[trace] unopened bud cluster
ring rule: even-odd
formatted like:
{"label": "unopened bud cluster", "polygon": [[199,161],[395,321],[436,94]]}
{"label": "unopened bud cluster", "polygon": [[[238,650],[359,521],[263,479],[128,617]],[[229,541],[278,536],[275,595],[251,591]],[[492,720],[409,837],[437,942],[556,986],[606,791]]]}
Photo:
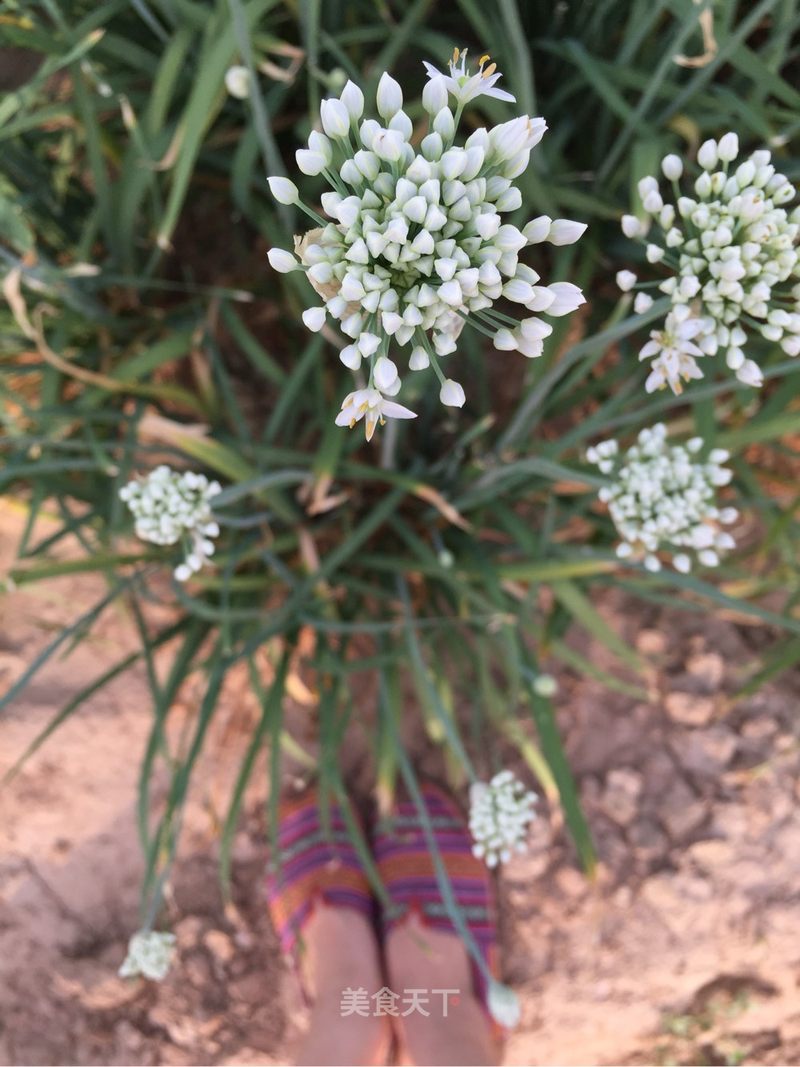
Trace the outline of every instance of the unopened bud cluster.
{"label": "unopened bud cluster", "polygon": [[689,573],[695,561],[711,568],[719,564],[721,554],[735,547],[733,537],[722,528],[735,522],[739,515],[735,508],[716,506],[717,489],[731,482],[732,472],[722,465],[729,459],[728,451],[713,448],[705,459],[699,458],[704,449],[703,438],[695,437],[683,444],[668,444],[666,426],[660,423],[639,433],[636,443],[621,456],[616,440],[603,441],[587,451],[587,459],[613,480],[599,491],[599,498],[605,504],[622,540],[616,550],[618,558],[641,560],[649,571],[661,570],[663,556],[678,572]]}
{"label": "unopened bud cluster", "polygon": [[177,580],[184,581],[200,570],[208,558],[213,555],[215,547],[212,539],[219,535],[219,528],[211,513],[211,499],[222,490],[220,484],[194,472],[176,472],[166,465],[160,465],[144,478],[131,480],[119,491],[120,498],[127,504],[135,519],[135,532],[140,539],[159,545],[172,545],[182,541],[187,549],[185,559],[173,572]]}
{"label": "unopened bud cluster", "polygon": [[[796,187],[774,167],[768,150],[759,150],[737,163],[739,146],[737,134],[728,132],[718,141],[709,139],[700,148],[697,159],[701,172],[692,183],[690,195],[682,195],[678,185],[684,174],[684,162],[675,154],[662,160],[662,173],[674,190],[674,204],[654,176],[643,177],[638,186],[645,222],[632,215],[623,216],[622,229],[626,235],[644,242],[647,262],[663,264],[671,273],[657,288],[671,297],[672,308],[663,329],[654,330],[639,357],[653,360],[647,391],[668,385],[679,394],[684,381],[702,377],[701,357],[723,357],[728,368],[744,383],[758,388],[763,382],[763,371],[750,352],[754,335],[779,345],[790,356],[800,355],[800,260],[798,253],[800,206],[789,212],[786,207],[796,196]],[[630,271],[620,271],[616,281],[625,292],[635,288],[638,278]],[[634,309],[641,314],[651,306],[652,298],[642,290],[635,297]]]}
{"label": "unopened bud cluster", "polygon": [[[377,118],[364,118],[364,98],[360,88],[348,81],[339,98],[322,101],[322,132],[314,131],[296,157],[301,172],[323,176],[331,188],[320,197],[325,219],[301,203],[296,185],[287,178],[270,178],[271,191],[281,203],[296,204],[318,220],[318,226],[295,243],[299,259],[282,249],[270,250],[270,264],[280,272],[303,269],[323,303],[304,312],[303,319],[310,330],[321,330],[330,315],[352,341],[339,354],[346,367],[362,375],[362,386],[345,397],[337,424],[352,426],[363,417],[368,440],[385,417],[414,418],[416,413],[394,401],[401,388],[401,369],[389,356],[390,342],[406,349],[408,370],[421,371],[432,365],[440,383],[440,402],[451,407],[465,404],[464,388],[443,373],[438,361],[454,351],[465,322],[491,338],[497,350],[517,350],[529,357],[539,356],[553,327],[537,315],[562,316],[584,303],[580,290],[570,283],[542,284],[538,273],[519,259],[526,246],[548,240],[557,246],[575,242],[586,227],[578,222],[541,216],[520,229],[502,220],[505,213],[519,209],[523,199],[514,182],[528,167],[531,151],[547,130],[544,119],[521,116],[492,128],[475,128],[462,145],[455,144],[463,106],[481,94],[512,101],[514,97],[494,86],[500,76],[483,56],[475,73],[466,72],[466,54],[456,50],[447,75],[426,64],[429,78],[421,99],[430,124],[417,149],[412,143],[413,123],[405,111],[401,86],[385,72],[377,88]],[[529,314],[519,320],[495,310],[494,303],[502,298],[520,305]]]}
{"label": "unopened bud cluster", "polygon": [[500,862],[507,862],[515,851],[521,853],[526,851],[529,826],[536,817],[535,806],[538,798],[535,793],[526,789],[523,783],[507,769],[495,775],[489,782],[474,782],[470,789],[470,804],[469,827],[475,843],[472,850],[474,856],[484,859],[488,867],[493,868]]}
{"label": "unopened bud cluster", "polygon": [[141,976],[154,981],[162,981],[169,971],[175,952],[176,937],[173,933],[142,930],[131,936],[126,957],[118,972],[121,977],[137,977]]}

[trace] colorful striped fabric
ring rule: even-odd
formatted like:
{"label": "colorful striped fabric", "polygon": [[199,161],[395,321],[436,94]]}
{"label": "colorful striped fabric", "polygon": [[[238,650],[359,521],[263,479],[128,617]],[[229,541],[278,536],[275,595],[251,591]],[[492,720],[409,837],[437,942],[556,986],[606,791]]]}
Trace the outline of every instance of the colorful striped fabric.
{"label": "colorful striped fabric", "polygon": [[316,791],[312,789],[297,799],[283,803],[279,811],[278,854],[271,863],[267,878],[267,899],[273,922],[284,952],[290,955],[296,948],[304,926],[320,902],[331,906],[352,908],[374,921],[374,901],[361,862],[348,834],[341,807],[330,803],[327,825],[323,820]]}
{"label": "colorful striped fabric", "polygon": [[[415,912],[429,928],[459,934],[445,909],[433,861],[415,802],[408,801],[398,803],[393,814],[378,824],[373,843],[373,850],[381,878],[393,903],[383,913],[384,930],[389,930]],[[491,974],[496,977],[499,973],[496,934],[496,913],[490,876],[484,864],[471,854],[472,841],[464,817],[453,800],[434,786],[425,784],[422,793],[440,856],[449,877],[453,894]],[[475,992],[486,1008],[487,996],[487,980],[480,967],[470,959]]]}

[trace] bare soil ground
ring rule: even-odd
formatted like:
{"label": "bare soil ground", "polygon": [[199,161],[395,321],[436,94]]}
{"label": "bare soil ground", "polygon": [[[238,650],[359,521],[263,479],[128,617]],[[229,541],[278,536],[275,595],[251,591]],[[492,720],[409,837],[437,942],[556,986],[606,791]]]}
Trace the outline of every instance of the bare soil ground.
{"label": "bare soil ground", "polygon": [[[798,804],[800,674],[790,672],[752,698],[730,700],[771,635],[760,628],[606,597],[600,608],[648,661],[649,701],[610,692],[596,682],[563,672],[559,715],[603,863],[593,884],[582,876],[555,811],[538,821],[531,854],[509,863],[502,880],[506,977],[521,995],[524,1019],[506,1047],[507,1064],[800,1064],[800,820]],[[280,959],[260,894],[266,847],[256,806],[234,844],[234,904],[223,905],[216,874],[217,812],[210,792],[198,789],[169,903],[169,920],[179,939],[179,961],[163,985],[129,983],[115,977],[130,933],[137,925],[141,860],[134,822],[135,779],[151,716],[146,687],[134,671],[89,702],[0,795],[0,1064],[285,1064],[303,1015],[293,982]],[[97,634],[68,657],[48,666],[1,725],[0,774],[71,694],[135,644],[128,620],[112,610]],[[0,687],[12,681],[56,632],[104,588],[99,578],[80,576],[25,588],[0,598]],[[20,518],[7,508],[0,513],[0,568],[7,564]],[[618,671],[602,649],[574,634],[575,646],[606,668]]]}

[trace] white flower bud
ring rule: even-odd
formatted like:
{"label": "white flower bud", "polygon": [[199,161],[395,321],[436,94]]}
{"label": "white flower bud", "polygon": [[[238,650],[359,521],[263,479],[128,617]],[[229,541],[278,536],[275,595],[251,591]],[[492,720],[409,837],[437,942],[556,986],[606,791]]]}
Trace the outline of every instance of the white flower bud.
{"label": "white flower bud", "polygon": [[569,245],[575,242],[580,238],[587,228],[587,224],[565,219],[556,219],[551,224],[547,240],[554,245],[559,246]]}
{"label": "white flower bud", "polygon": [[250,71],[245,67],[240,65],[231,66],[226,72],[225,77],[225,85],[227,90],[230,95],[238,99],[246,99],[250,94],[251,85],[250,78]]}
{"label": "white flower bud", "polygon": [[733,132],[728,132],[719,140],[718,149],[718,157],[720,161],[726,163],[730,162],[738,156],[739,152],[739,143],[738,136]]}
{"label": "white flower bud", "polygon": [[346,106],[338,99],[333,98],[322,101],[320,108],[320,116],[324,131],[330,137],[338,139],[346,138],[349,132],[350,124],[350,115]]}
{"label": "white flower bud", "polygon": [[663,158],[661,166],[665,178],[670,181],[675,181],[679,180],[683,172],[683,163],[679,156],[673,154],[669,154]]}
{"label": "white flower bud", "polygon": [[343,365],[354,371],[358,370],[361,365],[362,359],[361,353],[355,344],[351,344],[342,349],[338,355]]}
{"label": "white flower bud", "polygon": [[291,205],[297,203],[299,199],[299,192],[296,185],[286,177],[274,176],[267,179],[271,194],[280,203],[286,205]]}
{"label": "white flower bud", "polygon": [[502,290],[503,296],[512,301],[523,304],[527,304],[533,297],[533,290],[531,284],[519,278],[514,278],[506,282]]}
{"label": "white flower bud", "polygon": [[423,88],[422,99],[424,109],[430,115],[438,114],[448,103],[448,95],[447,82],[444,76],[440,75],[429,80]]}
{"label": "white flower bud", "polygon": [[558,687],[556,679],[552,676],[547,674],[539,674],[534,680],[532,684],[535,693],[544,698],[550,698],[556,694]]}
{"label": "white flower bud", "polygon": [[437,112],[433,122],[433,128],[444,140],[450,140],[454,137],[455,126],[453,113],[445,106]]}
{"label": "white flower bud", "polygon": [[349,79],[344,87],[340,96],[341,103],[345,106],[351,119],[357,121],[363,113],[364,109],[364,95],[360,88]]}
{"label": "white flower bud", "polygon": [[326,166],[330,164],[332,159],[332,146],[330,140],[323,134],[315,130],[310,133],[308,140],[308,146],[310,150],[322,156],[325,160]]}
{"label": "white flower bud", "polygon": [[616,282],[618,286],[623,292],[627,292],[631,290],[637,282],[637,275],[629,270],[619,270],[616,275]]}
{"label": "white flower bud", "polygon": [[645,228],[639,219],[635,215],[625,214],[621,220],[621,228],[624,235],[629,238],[635,238],[644,234]]}
{"label": "white flower bud", "polygon": [[373,379],[377,388],[382,392],[386,392],[394,383],[398,377],[398,373],[396,365],[389,358],[380,356],[375,363],[373,373]]}
{"label": "white flower bud", "polygon": [[716,140],[710,139],[703,143],[698,151],[697,162],[704,170],[708,171],[712,170],[716,167],[718,160],[718,146]]}
{"label": "white flower bud", "polygon": [[302,313],[302,319],[307,328],[313,332],[318,332],[323,328],[326,318],[326,311],[325,307],[313,307],[306,310]]}
{"label": "white flower bud", "polygon": [[525,225],[522,232],[526,239],[528,244],[534,244],[546,241],[550,232],[552,221],[548,216],[544,215],[536,218]]}
{"label": "white flower bud", "polygon": [[405,141],[401,131],[380,129],[375,135],[372,141],[372,151],[380,158],[390,162],[399,161]]}
{"label": "white flower bud", "polygon": [[457,382],[451,379],[445,379],[441,386],[439,396],[441,403],[446,406],[461,407],[464,405],[466,397],[462,386]]}
{"label": "white flower bud", "polygon": [[279,248],[270,248],[267,253],[268,260],[273,269],[280,273],[288,273],[295,270],[301,269],[299,263],[291,253]]}
{"label": "white flower bud", "polygon": [[570,313],[586,302],[581,289],[569,282],[553,283],[547,287],[555,297],[554,301],[547,309],[546,313],[551,316],[559,317]]}
{"label": "white flower bud", "polygon": [[403,107],[403,96],[400,84],[385,71],[378,84],[376,102],[378,112],[386,122]]}
{"label": "white flower bud", "polygon": [[643,199],[643,204],[644,210],[651,214],[655,214],[661,211],[663,207],[663,200],[658,190],[650,190]]}
{"label": "white flower bud", "polygon": [[327,165],[324,157],[320,154],[307,149],[298,149],[295,154],[298,167],[302,172],[308,175],[317,175],[323,171]]}

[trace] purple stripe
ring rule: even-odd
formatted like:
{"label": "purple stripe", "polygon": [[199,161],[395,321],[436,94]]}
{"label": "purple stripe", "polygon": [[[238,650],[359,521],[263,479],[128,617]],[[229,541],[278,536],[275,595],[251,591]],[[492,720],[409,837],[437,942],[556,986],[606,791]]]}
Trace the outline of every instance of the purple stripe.
{"label": "purple stripe", "polygon": [[361,872],[362,868],[355,855],[340,855],[323,859],[328,850],[322,847],[301,854],[283,867],[274,880],[270,879],[271,885],[268,891],[270,901],[275,898],[289,885],[298,880],[306,874],[327,865],[331,859],[336,859],[336,870],[346,869]]}
{"label": "purple stripe", "polygon": [[[294,813],[280,822],[278,838],[280,844],[284,845],[292,842],[314,830],[323,829],[323,823],[318,810],[313,806]],[[347,830],[347,824],[338,809],[331,809],[327,828],[331,830]]]}
{"label": "purple stripe", "polygon": [[[373,850],[376,858],[386,858],[396,855],[403,855],[413,852],[428,853],[427,841],[423,834],[408,833],[398,837],[382,836],[377,838],[374,843]],[[439,851],[443,853],[471,855],[472,843],[466,836],[464,831],[449,833],[438,831],[434,836]]]}

